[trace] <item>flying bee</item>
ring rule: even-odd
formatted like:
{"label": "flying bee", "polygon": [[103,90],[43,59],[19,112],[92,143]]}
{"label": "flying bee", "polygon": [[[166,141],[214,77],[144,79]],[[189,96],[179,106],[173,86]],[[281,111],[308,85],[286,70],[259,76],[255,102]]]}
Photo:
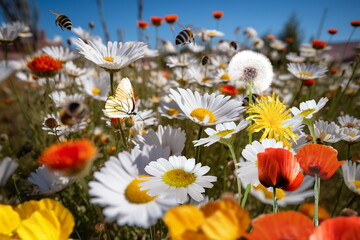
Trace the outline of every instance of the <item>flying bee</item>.
{"label": "flying bee", "polygon": [[88,113],[88,108],[83,102],[79,101],[69,101],[60,111],[60,119],[63,124],[71,126],[77,123],[83,119]]}
{"label": "flying bee", "polygon": [[[244,107],[248,107],[250,102],[249,101],[249,96],[246,96],[242,101],[242,106]],[[259,95],[255,94],[252,94],[252,103],[255,104],[257,103],[257,99],[259,98]]]}
{"label": "flying bee", "polygon": [[71,30],[72,26],[72,23],[68,17],[64,15],[51,10],[49,11],[57,16],[55,20],[55,25],[61,26],[60,27],[61,29],[65,28],[69,30]]}
{"label": "flying bee", "polygon": [[176,36],[175,43],[177,45],[183,45],[188,44],[192,42],[195,44],[194,34],[193,33],[189,28],[183,30]]}
{"label": "flying bee", "polygon": [[230,48],[231,47],[235,50],[237,50],[238,47],[236,42],[234,41],[230,41],[229,46],[230,44]]}
{"label": "flying bee", "polygon": [[203,67],[204,66],[208,63],[210,57],[207,55],[205,55],[202,59],[201,64],[202,62]]}

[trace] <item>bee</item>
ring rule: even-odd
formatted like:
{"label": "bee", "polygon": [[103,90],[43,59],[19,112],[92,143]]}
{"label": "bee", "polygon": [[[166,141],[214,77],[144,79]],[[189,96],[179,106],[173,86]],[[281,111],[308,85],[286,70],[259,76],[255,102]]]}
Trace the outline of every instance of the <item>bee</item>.
{"label": "bee", "polygon": [[[249,96],[246,96],[242,101],[242,106],[244,107],[248,107],[249,105]],[[256,103],[258,98],[259,98],[259,95],[255,94],[252,94],[252,101],[254,105]]]}
{"label": "bee", "polygon": [[72,26],[72,23],[68,17],[64,15],[51,10],[50,11],[50,12],[56,15],[57,15],[57,16],[55,20],[55,25],[57,26],[58,24],[63,31],[63,28],[65,28],[69,30],[71,30]]}
{"label": "bee", "polygon": [[77,123],[83,119],[88,113],[88,108],[83,102],[77,101],[72,101],[68,103],[60,110],[60,119],[62,123],[66,125],[71,126]]}
{"label": "bee", "polygon": [[236,42],[234,41],[230,41],[229,46],[230,44],[230,48],[231,47],[235,50],[237,50],[238,47]]}
{"label": "bee", "polygon": [[209,57],[210,56],[206,55],[202,58],[201,64],[202,62],[203,67],[204,66],[208,63],[209,59]]}
{"label": "bee", "polygon": [[193,33],[189,28],[183,30],[176,36],[175,43],[177,45],[183,45],[188,44],[192,42],[195,44],[194,34]]}

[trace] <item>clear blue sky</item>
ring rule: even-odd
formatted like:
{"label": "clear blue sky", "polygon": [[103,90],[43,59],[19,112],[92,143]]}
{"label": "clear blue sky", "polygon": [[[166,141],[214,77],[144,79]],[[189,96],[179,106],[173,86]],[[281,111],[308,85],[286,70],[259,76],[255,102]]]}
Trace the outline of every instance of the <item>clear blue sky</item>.
{"label": "clear blue sky", "polygon": [[[257,30],[259,34],[266,33],[277,35],[281,30],[284,24],[292,13],[296,13],[306,41],[316,36],[323,11],[327,8],[327,13],[320,39],[328,41],[328,35],[326,31],[329,27],[338,29],[339,33],[333,37],[333,42],[346,41],[353,29],[350,25],[351,20],[360,20],[360,0],[305,0],[301,1],[287,0],[278,0],[274,1],[266,0],[245,1],[241,0],[172,0],[143,0],[144,7],[143,14],[143,20],[149,21],[151,16],[163,16],[171,14],[178,14],[180,23],[184,25],[192,24],[197,27],[212,29],[215,28],[215,21],[212,17],[212,12],[216,10],[224,11],[224,17],[220,20],[219,29],[225,33],[224,39],[234,40],[233,30],[237,26],[241,26],[241,32],[247,27],[251,26]],[[88,22],[92,20],[95,24],[94,34],[104,37],[98,13],[96,0],[52,0],[38,0],[40,15],[40,29],[46,29],[47,38],[51,39],[56,35],[61,35],[64,41],[74,34],[66,30],[62,30],[54,24],[55,16],[48,11],[51,9],[68,16],[72,21],[74,27],[80,26],[88,30]],[[103,0],[103,9],[110,34],[111,40],[117,40],[116,31],[120,28],[124,30],[125,41],[137,40],[137,0]],[[164,39],[173,40],[169,25],[165,24],[159,28],[159,37]],[[360,27],[353,36],[352,40],[360,40]],[[146,31],[152,38],[155,31],[151,25]],[[177,26],[177,31],[182,30]]]}

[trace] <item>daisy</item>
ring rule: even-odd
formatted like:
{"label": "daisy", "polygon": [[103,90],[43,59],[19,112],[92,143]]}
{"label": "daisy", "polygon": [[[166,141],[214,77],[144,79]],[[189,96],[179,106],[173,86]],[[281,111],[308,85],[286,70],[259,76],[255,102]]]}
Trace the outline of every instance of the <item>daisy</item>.
{"label": "daisy", "polygon": [[101,75],[101,73],[99,77],[91,76],[89,76],[82,78],[82,81],[84,89],[87,95],[97,100],[103,101],[107,101],[106,100],[109,95],[110,87],[108,77],[109,76]]}
{"label": "daisy", "polygon": [[256,38],[257,36],[257,32],[254,28],[250,27],[249,27],[245,29],[243,33],[249,37],[252,38]]}
{"label": "daisy", "polygon": [[190,54],[186,53],[187,54],[182,54],[178,56],[169,56],[165,58],[166,65],[170,68],[177,67],[186,67],[197,62],[197,59]]}
{"label": "daisy", "polygon": [[87,74],[92,71],[91,70],[86,68],[80,68],[76,66],[73,62],[74,61],[69,61],[64,65],[64,69],[67,75],[71,77],[76,78]]}
{"label": "daisy", "polygon": [[[276,189],[276,194],[278,201],[278,205],[281,207],[285,207],[288,205],[294,205],[302,203],[305,199],[314,195],[314,192],[312,188],[314,183],[314,178],[306,175],[300,187],[296,191],[290,192],[285,191],[281,189]],[[261,184],[256,187],[252,185],[252,190],[251,188],[250,194],[256,198],[263,203],[269,205],[273,205],[273,194],[272,189],[270,190]],[[246,188],[246,184],[242,182],[243,187]]]}
{"label": "daisy", "polygon": [[[73,32],[81,39],[86,43],[89,41],[101,41],[101,38],[97,36],[95,36],[81,28],[82,27],[78,27],[76,28],[72,28],[71,31]],[[76,38],[71,38],[72,41],[76,41]]]}
{"label": "daisy", "polygon": [[[56,112],[56,114],[49,114],[45,116],[42,125],[42,129],[49,132],[48,133],[49,135],[66,136],[67,136],[71,133],[74,133],[82,130],[86,128],[89,123],[89,122],[86,118],[82,118],[80,121],[76,121],[75,124],[71,125],[63,123],[60,117],[59,112]],[[50,125],[47,123],[51,123]]]}
{"label": "daisy", "polygon": [[264,41],[260,38],[255,38],[253,39],[252,40],[252,45],[258,50],[262,49],[263,48],[265,44]]}
{"label": "daisy", "polygon": [[324,77],[326,72],[327,72],[327,68],[316,65],[312,65],[295,63],[289,63],[287,66],[288,71],[294,75],[296,77],[303,80],[311,80],[319,78]]}
{"label": "daisy", "polygon": [[69,177],[62,174],[61,172],[52,170],[46,166],[42,165],[34,172],[31,173],[27,180],[32,184],[33,184],[33,188],[31,190],[29,194],[32,195],[39,195],[37,194],[46,195],[56,193],[63,190],[64,189],[76,181],[78,179],[75,177]]}
{"label": "daisy", "polygon": [[285,122],[294,122],[299,121],[297,122],[304,121],[310,121],[315,118],[315,114],[318,112],[325,106],[329,99],[325,97],[324,97],[320,99],[318,103],[315,102],[315,100],[310,100],[305,102],[301,102],[299,108],[295,107],[291,107],[291,113],[295,116],[290,120]]}
{"label": "daisy", "polygon": [[221,123],[216,125],[216,130],[215,130],[211,128],[206,128],[205,131],[208,135],[208,137],[193,141],[194,145],[194,146],[198,146],[203,145],[207,147],[213,144],[213,143],[225,141],[225,142],[230,141],[232,141],[230,139],[234,137],[238,133],[245,128],[246,128],[249,123],[250,122],[246,120],[242,120],[237,126],[234,122],[229,122]]}
{"label": "daisy", "polygon": [[120,152],[117,157],[110,156],[110,158],[99,171],[94,173],[95,180],[89,182],[89,195],[91,196],[90,203],[102,206],[106,221],[116,221],[119,226],[123,225],[138,226],[148,228],[161,218],[164,212],[171,207],[177,204],[174,197],[170,196],[162,198],[148,195],[148,191],[141,190],[138,184],[145,182],[146,173],[144,171],[144,166],[150,162],[155,160],[160,157],[169,157],[169,149],[165,149],[147,145],[142,149],[135,148],[130,152]]}
{"label": "daisy", "polygon": [[213,78],[211,73],[203,68],[199,66],[190,66],[187,70],[191,79],[192,80],[201,86],[211,87],[221,81],[219,81],[215,82]]}
{"label": "daisy", "polygon": [[360,120],[352,116],[348,115],[343,115],[345,116],[340,116],[337,118],[339,122],[339,123],[342,127],[355,128],[359,127],[360,121]]}
{"label": "daisy", "polygon": [[311,44],[302,44],[300,47],[300,56],[306,57],[307,58],[311,58],[316,56],[316,49],[313,48]]}
{"label": "daisy", "polygon": [[205,30],[205,34],[211,38],[216,37],[220,37],[224,36],[224,33],[216,30]]}
{"label": "daisy", "polygon": [[194,122],[204,126],[215,125],[219,123],[238,120],[240,116],[239,116],[245,109],[242,107],[240,102],[236,100],[230,99],[230,96],[218,95],[217,97],[215,93],[212,93],[210,96],[207,92],[205,95],[201,96],[197,91],[194,93],[189,89],[186,90],[178,87],[178,92],[172,89],[170,89],[171,94],[170,95],[179,106],[186,116]]}
{"label": "daisy", "polygon": [[143,178],[148,181],[140,183],[141,189],[139,190],[149,190],[147,193],[151,196],[163,196],[176,195],[176,199],[178,203],[185,203],[188,199],[188,195],[196,201],[202,201],[205,197],[201,194],[205,192],[205,188],[212,188],[213,186],[212,182],[216,182],[217,177],[213,176],[204,176],[211,168],[207,166],[204,166],[200,163],[195,164],[195,158],[188,159],[183,156],[170,156],[169,160],[164,158],[160,158],[156,161],[151,162],[145,167],[145,171],[154,177]]}
{"label": "daisy", "polygon": [[49,96],[54,102],[56,107],[62,107],[66,106],[68,102],[84,102],[85,100],[85,96],[82,94],[78,94],[68,95],[63,91],[56,91],[49,94]]}
{"label": "daisy", "polygon": [[254,90],[258,93],[265,91],[270,85],[272,81],[274,75],[272,66],[270,60],[265,56],[259,53],[248,50],[244,50],[236,54],[231,60],[228,67],[228,71],[230,75],[235,79],[247,82],[247,83],[252,82]]}
{"label": "daisy", "polygon": [[282,50],[286,49],[287,45],[286,43],[280,40],[276,39],[274,40],[270,43],[270,47],[277,50]]}
{"label": "daisy", "polygon": [[6,183],[13,173],[14,173],[18,166],[18,163],[13,159],[9,157],[6,157],[0,160],[0,187],[6,186],[5,185]]}
{"label": "daisy", "polygon": [[265,139],[261,142],[257,141],[253,141],[252,144],[248,144],[242,152],[242,156],[244,157],[246,161],[242,161],[237,165],[240,167],[236,173],[239,178],[240,178],[242,183],[246,185],[251,184],[256,187],[260,184],[258,177],[258,169],[257,154],[263,152],[268,148],[284,148],[284,144],[280,141],[278,142],[274,139]]}
{"label": "daisy", "polygon": [[158,111],[160,112],[161,116],[171,119],[185,119],[186,117],[186,116],[175,101],[171,98],[167,96],[166,96],[164,97],[163,97],[159,104]]}
{"label": "daisy", "polygon": [[199,53],[204,51],[205,50],[205,46],[195,44],[194,46],[194,44],[191,44],[187,45],[187,46],[191,52],[192,51],[194,53]]}
{"label": "daisy", "polygon": [[23,29],[25,25],[23,23],[19,22],[12,22],[10,23],[4,24],[4,22],[0,28],[0,42],[8,43],[13,41],[18,37],[20,33]]}
{"label": "daisy", "polygon": [[346,127],[342,128],[340,133],[341,135],[342,140],[348,142],[348,143],[352,143],[359,142],[360,140],[360,130],[359,130],[355,128],[351,128]]}
{"label": "daisy", "polygon": [[161,52],[166,53],[176,53],[176,48],[170,41],[164,40],[163,39],[162,44],[160,50]]}
{"label": "daisy", "polygon": [[77,47],[80,54],[84,55],[84,57],[106,70],[108,72],[117,72],[124,67],[137,60],[143,57],[147,45],[142,42],[128,42],[124,43],[120,42],[108,42],[106,46],[101,43],[97,41],[89,41],[86,44],[82,39],[77,39],[74,43]]}
{"label": "daisy", "polygon": [[0,61],[0,73],[1,71],[0,79],[0,83],[5,80],[15,72],[15,68],[14,67],[12,63],[11,65],[11,62]]}
{"label": "daisy", "polygon": [[346,161],[342,166],[343,175],[344,179],[344,182],[349,189],[355,193],[359,195],[360,195],[360,164],[358,164],[355,162],[350,161]]}
{"label": "daisy", "polygon": [[79,56],[68,48],[61,46],[49,46],[42,49],[43,53],[44,52],[55,59],[59,60],[64,63],[75,59]]}
{"label": "daisy", "polygon": [[300,63],[304,62],[306,58],[302,56],[298,56],[297,53],[290,52],[290,54],[289,52],[286,56],[286,59],[291,62],[298,63]]}
{"label": "daisy", "polygon": [[315,134],[317,142],[323,143],[324,142],[331,143],[335,143],[341,140],[341,136],[340,132],[341,130],[339,126],[338,126],[333,122],[330,123],[326,121],[320,120],[316,120],[314,126]]}

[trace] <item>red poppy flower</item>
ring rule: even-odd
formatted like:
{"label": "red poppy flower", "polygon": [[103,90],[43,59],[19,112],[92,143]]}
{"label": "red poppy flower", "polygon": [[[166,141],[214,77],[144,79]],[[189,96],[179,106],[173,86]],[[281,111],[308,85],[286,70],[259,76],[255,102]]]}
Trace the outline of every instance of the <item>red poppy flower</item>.
{"label": "red poppy flower", "polygon": [[296,159],[291,152],[285,149],[279,148],[268,148],[264,150],[266,151],[257,154],[258,166],[258,173],[259,181],[266,187],[272,187],[281,188],[286,191],[295,191],[301,184],[303,180],[304,176],[300,170],[300,166]]}
{"label": "red poppy flower", "polygon": [[313,48],[318,49],[322,49],[328,44],[324,41],[320,40],[313,40],[312,43]]}
{"label": "red poppy flower", "polygon": [[152,18],[151,16],[151,21],[154,26],[160,26],[162,23],[162,18],[157,16],[153,16]]}
{"label": "red poppy flower", "polygon": [[300,213],[293,211],[288,211],[286,212],[282,212],[262,215],[252,221],[252,233],[243,235],[249,240],[264,240],[285,239],[308,240],[310,235],[314,232],[314,226],[312,220],[306,216]]}
{"label": "red poppy flower", "polygon": [[355,21],[351,21],[350,24],[354,27],[359,27],[360,25],[360,20],[353,20]]}
{"label": "red poppy flower", "polygon": [[338,34],[338,30],[336,29],[328,29],[328,33],[332,35],[336,34],[337,32]]}
{"label": "red poppy flower", "polygon": [[141,29],[145,29],[148,28],[148,22],[140,20],[137,22],[139,28]]}
{"label": "red poppy flower", "polygon": [[221,11],[214,11],[213,13],[213,17],[216,19],[221,19],[222,18],[224,13]]}
{"label": "red poppy flower", "polygon": [[303,84],[306,86],[313,86],[311,85],[315,84],[316,81],[313,79],[309,79],[311,80],[303,80]]}
{"label": "red poppy flower", "polygon": [[170,24],[172,24],[176,22],[178,18],[178,16],[176,15],[168,15],[164,17],[166,22]]}
{"label": "red poppy flower", "polygon": [[96,153],[96,148],[88,139],[84,139],[77,140],[57,143],[52,145],[45,150],[38,159],[39,163],[44,164],[53,169],[61,171],[67,175],[74,175],[78,174],[83,171],[94,158]]}
{"label": "red poppy flower", "polygon": [[322,239],[331,240],[339,240],[337,239],[345,240],[349,240],[360,239],[360,217],[338,217],[330,219],[323,221],[318,228],[316,228],[310,239],[313,240],[324,240]]}
{"label": "red poppy flower", "polygon": [[63,68],[61,61],[52,57],[47,55],[42,54],[33,58],[29,61],[27,62],[27,66],[36,76],[41,77],[52,77],[57,74],[57,72]]}
{"label": "red poppy flower", "polygon": [[297,154],[296,157],[301,167],[307,174],[315,177],[315,174],[322,179],[327,179],[331,177],[335,172],[345,161],[338,161],[337,156],[338,151],[331,147],[323,145],[317,144],[307,144],[300,149]]}
{"label": "red poppy flower", "polygon": [[267,37],[269,41],[270,39],[270,41],[275,39],[276,37],[273,35],[268,35]]}
{"label": "red poppy flower", "polygon": [[237,95],[238,93],[237,89],[233,86],[229,85],[224,85],[219,88],[219,89],[223,94],[233,96]]}
{"label": "red poppy flower", "polygon": [[333,68],[330,68],[329,72],[333,74],[335,74],[339,72],[339,69],[335,67],[331,67]]}

